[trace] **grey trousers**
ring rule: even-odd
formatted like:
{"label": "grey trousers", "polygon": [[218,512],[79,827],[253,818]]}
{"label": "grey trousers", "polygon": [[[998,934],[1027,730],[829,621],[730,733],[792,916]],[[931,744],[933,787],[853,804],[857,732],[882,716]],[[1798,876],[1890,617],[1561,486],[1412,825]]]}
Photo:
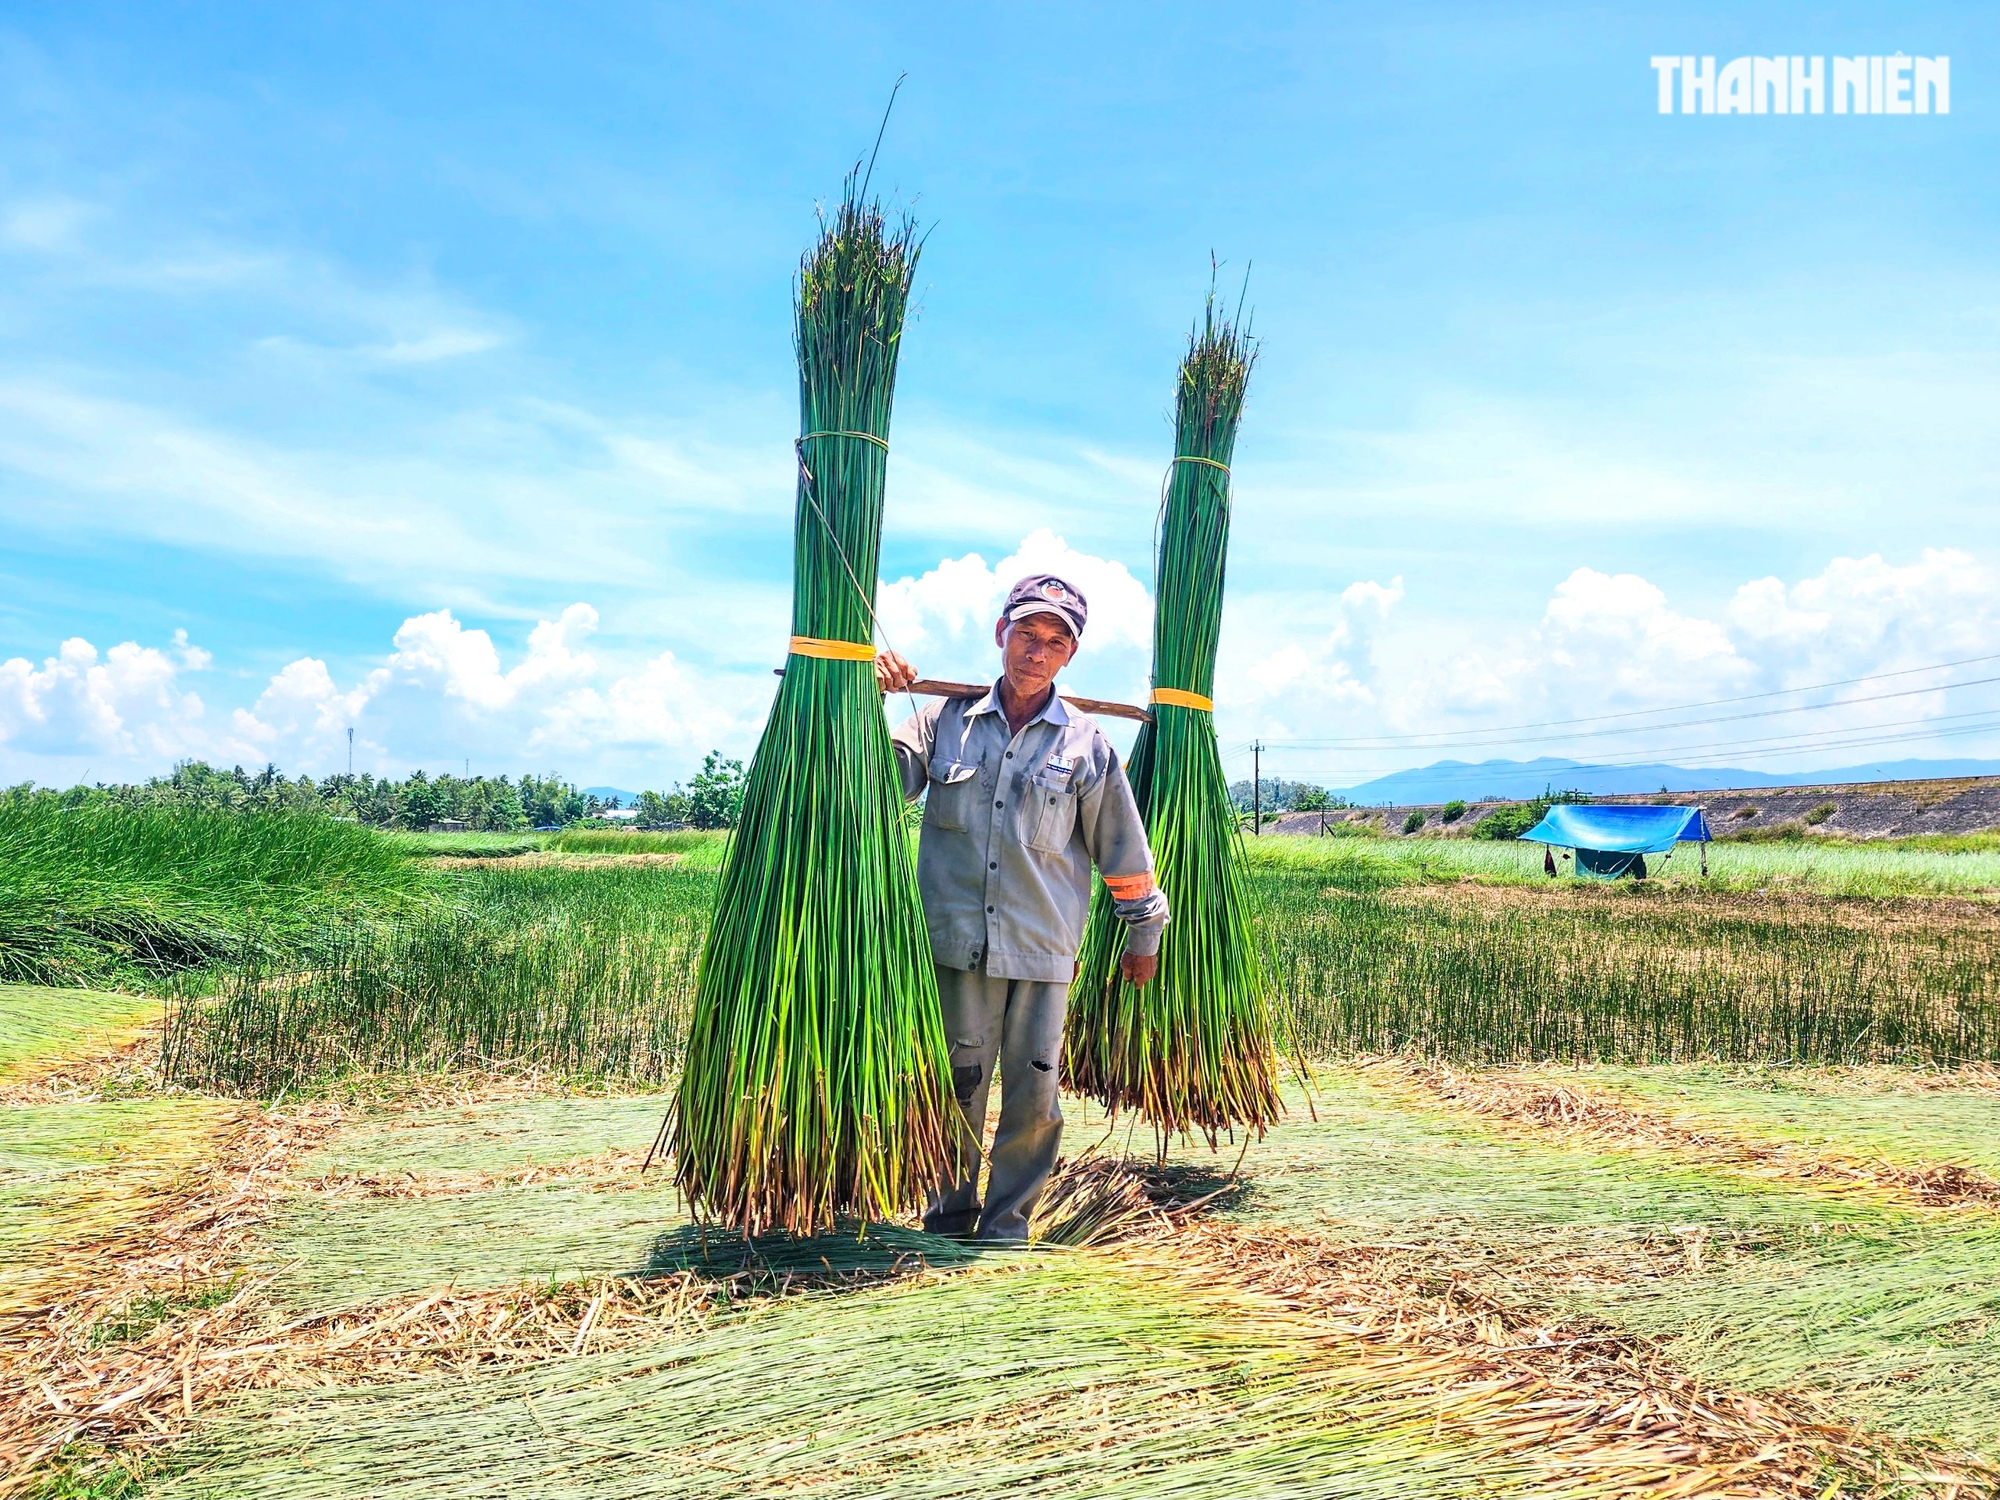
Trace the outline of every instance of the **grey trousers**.
{"label": "grey trousers", "polygon": [[[1057,1088],[1068,985],[1004,979],[940,966],[936,970],[956,1097],[972,1127],[973,1139],[961,1143],[954,1177],[929,1203],[924,1219],[925,1229],[945,1235],[975,1233],[980,1239],[1026,1240],[1028,1218],[1057,1160],[1063,1130]],[[996,1061],[1000,1069],[1001,1113],[990,1156],[991,1169],[982,1208],[979,1186],[981,1142]]]}

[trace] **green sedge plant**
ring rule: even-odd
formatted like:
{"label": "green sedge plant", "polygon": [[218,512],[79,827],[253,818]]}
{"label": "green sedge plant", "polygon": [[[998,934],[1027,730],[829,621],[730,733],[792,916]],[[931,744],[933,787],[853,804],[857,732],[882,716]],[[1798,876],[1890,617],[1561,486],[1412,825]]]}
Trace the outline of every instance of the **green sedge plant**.
{"label": "green sedge plant", "polygon": [[1119,974],[1124,935],[1108,892],[1100,883],[1095,893],[1067,1018],[1063,1070],[1068,1085],[1111,1106],[1138,1108],[1163,1136],[1198,1129],[1211,1141],[1238,1124],[1259,1132],[1280,1114],[1270,1005],[1253,927],[1241,841],[1209,709],[1185,700],[1212,700],[1231,507],[1229,470],[1254,354],[1253,343],[1211,299],[1179,370],[1175,447],[1157,534],[1152,720],[1141,728],[1127,769],[1173,915],[1163,937],[1156,982],[1136,988]]}
{"label": "green sedge plant", "polygon": [[910,220],[893,227],[850,177],[843,199],[799,270],[795,304],[802,418],[796,499],[793,648],[748,778],[699,975],[682,1083],[662,1136],[674,1149],[678,1182],[698,1212],[743,1232],[817,1233],[841,1218],[888,1221],[916,1209],[944,1174],[956,1119],[939,1003],[904,821],[904,807],[870,648],[895,369],[920,242]]}

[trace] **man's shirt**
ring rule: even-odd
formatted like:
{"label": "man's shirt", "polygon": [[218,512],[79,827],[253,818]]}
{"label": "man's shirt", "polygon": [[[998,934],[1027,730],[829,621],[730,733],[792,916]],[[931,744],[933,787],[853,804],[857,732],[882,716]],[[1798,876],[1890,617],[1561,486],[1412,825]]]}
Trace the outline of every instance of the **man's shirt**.
{"label": "man's shirt", "polygon": [[928,703],[892,734],[906,798],[927,794],[917,870],[934,959],[941,966],[1008,978],[1067,984],[1072,978],[1089,906],[1093,862],[1102,874],[1128,932],[1127,950],[1143,956],[1157,953],[1169,906],[1154,881],[1152,856],[1128,781],[1114,749],[1093,720],[1052,693],[1047,706],[1016,735],[1011,733],[995,688],[979,699],[946,699]]}

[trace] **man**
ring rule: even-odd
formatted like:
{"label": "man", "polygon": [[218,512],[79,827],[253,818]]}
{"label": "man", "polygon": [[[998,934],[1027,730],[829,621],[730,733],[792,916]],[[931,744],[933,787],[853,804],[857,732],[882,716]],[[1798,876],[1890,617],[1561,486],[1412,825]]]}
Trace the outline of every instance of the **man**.
{"label": "man", "polygon": [[[1066,1001],[1089,904],[1092,863],[1100,869],[1128,935],[1120,964],[1126,980],[1141,986],[1153,979],[1168,904],[1156,885],[1145,830],[1117,754],[1093,720],[1057,697],[1054,679],[1075,656],[1088,613],[1084,595],[1054,575],[1040,574],[1016,583],[994,628],[1003,675],[982,698],[930,701],[892,735],[907,798],[928,791],[919,850],[919,882],[936,969],[956,1093],[976,1136],[961,1147],[955,1175],[927,1209],[924,1226],[933,1232],[1018,1241],[1059,1152],[1062,1125],[1057,1088]],[[996,1060],[1001,1071],[1001,1109],[983,1206],[979,1191],[979,1148]],[[877,679],[885,692],[907,687],[918,675],[900,655],[885,651],[877,657]]]}

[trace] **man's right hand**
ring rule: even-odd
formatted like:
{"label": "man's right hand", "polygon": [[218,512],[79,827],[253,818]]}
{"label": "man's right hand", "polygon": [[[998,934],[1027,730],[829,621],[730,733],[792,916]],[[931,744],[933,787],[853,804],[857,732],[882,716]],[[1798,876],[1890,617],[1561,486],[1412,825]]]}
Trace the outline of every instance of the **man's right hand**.
{"label": "man's right hand", "polygon": [[918,672],[899,654],[890,650],[879,651],[875,660],[875,669],[879,688],[884,694],[905,689],[918,680]]}

